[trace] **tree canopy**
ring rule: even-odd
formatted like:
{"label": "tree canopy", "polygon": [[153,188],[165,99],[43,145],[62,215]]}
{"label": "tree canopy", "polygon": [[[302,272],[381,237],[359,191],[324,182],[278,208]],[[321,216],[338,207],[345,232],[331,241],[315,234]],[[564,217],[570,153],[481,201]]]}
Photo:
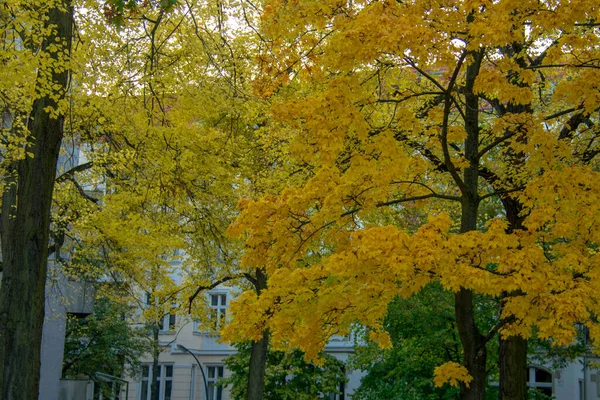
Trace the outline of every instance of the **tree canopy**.
{"label": "tree canopy", "polygon": [[[242,203],[242,214],[229,231],[246,239],[243,265],[264,265],[269,275],[268,289],[259,296],[247,292],[235,306],[236,317],[227,332],[230,338],[257,337],[259,331],[268,327],[277,344],[299,346],[312,358],[332,334],[345,333],[355,321],[373,328],[372,335],[385,348],[391,342],[381,326],[388,304],[396,296],[410,297],[434,280],[455,294],[455,312],[464,358],[461,364],[446,363],[438,368],[436,382],[460,383],[464,398],[483,398],[485,390],[486,343],[499,331],[503,337],[530,338],[534,327],[541,338],[551,338],[555,344],[568,344],[574,339],[576,322],[587,324],[594,338],[597,334],[597,226],[597,110],[597,7],[583,2],[536,2],[490,1],[430,2],[360,1],[356,2],[274,1],[265,4],[262,25],[272,44],[264,58],[271,71],[260,82],[265,93],[285,90],[288,97],[274,107],[274,115],[296,134],[292,145],[296,159],[310,168],[311,178],[276,195]],[[486,332],[477,328],[473,294],[503,299],[498,323]],[[427,210],[428,219],[415,230],[394,221],[395,216],[412,209]],[[482,215],[480,205],[493,201],[503,208],[497,215]]]}
{"label": "tree canopy", "polygon": [[[357,323],[367,328],[373,341],[385,348],[394,344],[383,324],[390,303],[426,294],[431,284],[450,295],[461,355],[435,368],[435,385],[454,384],[463,399],[484,399],[491,341],[499,334],[500,396],[509,396],[502,377],[524,366],[526,342],[533,335],[561,346],[573,342],[577,324],[588,327],[592,340],[600,336],[596,295],[600,288],[598,248],[600,229],[598,158],[599,110],[598,4],[583,0],[340,1],[336,0],[192,1],[35,1],[10,0],[0,4],[0,31],[5,39],[0,54],[1,143],[3,284],[0,301],[0,343],[5,357],[24,343],[17,332],[32,332],[30,342],[40,338],[47,254],[54,252],[58,262],[77,264],[79,274],[109,275],[134,302],[147,292],[156,307],[146,309],[144,317],[154,324],[175,307],[187,306],[196,318],[208,320],[198,293],[234,279],[245,291],[232,305],[233,317],[223,332],[227,341],[256,343],[271,335],[274,348],[297,347],[316,363],[330,336],[347,334]],[[88,160],[73,170],[54,173],[63,136]],[[32,375],[0,362],[0,390],[5,394],[15,377]],[[477,304],[500,304],[486,325]],[[23,310],[23,295],[35,287],[34,305]],[[27,316],[22,325],[13,322],[19,313]],[[60,249],[73,252],[63,259]]]}

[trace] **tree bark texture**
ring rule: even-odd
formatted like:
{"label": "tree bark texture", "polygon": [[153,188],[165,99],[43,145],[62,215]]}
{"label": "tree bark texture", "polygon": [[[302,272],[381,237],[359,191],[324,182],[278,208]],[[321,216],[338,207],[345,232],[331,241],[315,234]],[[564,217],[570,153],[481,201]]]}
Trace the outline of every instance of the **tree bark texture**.
{"label": "tree bark texture", "polygon": [[[248,378],[247,393],[247,400],[262,400],[264,395],[264,381],[269,341],[269,330],[264,330],[262,338],[258,341],[252,343]],[[255,288],[258,295],[263,290],[267,288],[267,275],[260,269],[256,269],[256,273]]]}
{"label": "tree bark texture", "polygon": [[[40,350],[45,302],[45,283],[46,279],[51,205],[58,158],[63,134],[64,116],[51,117],[45,109],[49,107],[56,108],[58,99],[62,98],[68,86],[69,72],[66,68],[52,73],[52,82],[62,88],[55,99],[45,95],[34,101],[28,124],[30,134],[27,151],[34,155],[14,162],[7,172],[5,191],[2,195],[2,214],[0,218],[0,226],[3,272],[0,294],[0,397],[4,400],[38,400],[40,369]],[[48,11],[46,26],[55,28],[54,32],[42,42],[42,51],[50,44],[62,40],[68,45],[66,51],[70,52],[73,24],[73,8],[68,0],[64,0]],[[56,53],[49,53],[52,58]]]}
{"label": "tree bark texture", "polygon": [[500,339],[499,348],[499,357],[500,385],[499,400],[527,400],[527,341],[519,336],[511,336],[505,339]]}
{"label": "tree bark texture", "polygon": [[[479,98],[473,91],[475,80],[478,74],[483,54],[483,52],[471,52],[467,57],[470,61],[466,69],[465,92],[465,126],[466,136],[464,144],[466,158],[469,162],[469,166],[463,169],[461,193],[461,234],[477,229],[478,208],[479,202],[478,192],[479,164],[479,103]],[[475,310],[473,306],[473,292],[465,288],[461,288],[455,295],[455,312],[458,331],[464,354],[464,365],[473,379],[469,385],[461,384],[461,400],[484,400],[487,386],[487,378],[486,363],[487,359],[486,340],[475,323]]]}
{"label": "tree bark texture", "polygon": [[[511,336],[504,339],[500,335],[499,342],[499,400],[527,400],[528,396],[527,377],[527,340],[519,336]],[[508,232],[523,229],[523,217],[522,213],[523,206],[519,201],[511,197],[507,196],[501,199],[509,222]],[[521,292],[516,292],[512,293],[504,293],[502,297],[503,301],[511,296],[518,296],[524,294]]]}
{"label": "tree bark texture", "polygon": [[159,343],[159,324],[153,324],[152,328],[153,338],[153,356],[152,371],[151,375],[153,380],[150,382],[151,400],[159,400],[159,385],[160,371],[159,358],[161,349]]}

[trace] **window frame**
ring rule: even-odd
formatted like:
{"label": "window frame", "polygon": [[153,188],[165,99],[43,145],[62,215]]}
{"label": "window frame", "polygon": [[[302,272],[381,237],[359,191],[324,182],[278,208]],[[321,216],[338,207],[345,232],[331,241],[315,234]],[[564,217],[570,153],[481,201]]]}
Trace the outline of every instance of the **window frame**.
{"label": "window frame", "polygon": [[[527,367],[527,386],[529,390],[544,389],[550,389],[551,393],[550,396],[554,396],[555,391],[554,388],[554,374],[549,370],[539,366],[531,365]],[[550,382],[542,382],[536,380],[536,371],[538,370],[542,371],[550,375]]]}
{"label": "window frame", "polygon": [[177,319],[176,314],[172,313],[169,313],[164,316],[160,324],[159,329],[159,333],[162,334],[169,333],[173,333],[175,330],[176,323]]}
{"label": "window frame", "polygon": [[[216,385],[220,379],[224,377],[225,373],[225,366],[222,364],[213,364],[209,365],[206,365],[207,375],[206,381],[208,390],[209,390],[208,396],[208,400],[223,400],[223,386]],[[211,377],[211,368],[214,372],[212,374],[213,376]]]}
{"label": "window frame", "polygon": [[[219,330],[227,319],[229,303],[231,300],[229,291],[223,290],[215,290],[207,293],[206,295],[206,299],[209,312],[209,316],[210,326],[215,330]],[[204,334],[210,334],[211,330],[206,329],[201,326],[200,322],[194,320],[194,326],[193,328],[195,333]],[[217,304],[213,306],[212,302],[215,295],[217,298]],[[223,298],[225,299],[223,304]]]}
{"label": "window frame", "polygon": [[[210,317],[212,321],[211,323],[215,329],[221,329],[223,321],[225,321],[227,317],[227,312],[229,300],[228,299],[228,294],[225,292],[209,292],[209,301]],[[217,298],[216,299],[216,304],[213,304],[213,299]]]}
{"label": "window frame", "polygon": [[[174,364],[166,364],[159,364],[160,375],[157,379],[159,382],[159,400],[173,400]],[[138,386],[137,400],[151,400],[151,393],[150,384],[152,381],[152,364],[142,364],[142,374]],[[170,393],[166,397],[166,390],[167,382],[171,382],[170,389]],[[146,399],[142,398],[142,392],[145,385],[146,389]],[[144,368],[148,367],[148,375],[144,377]],[[171,367],[171,375],[167,377],[167,371],[168,367]]]}

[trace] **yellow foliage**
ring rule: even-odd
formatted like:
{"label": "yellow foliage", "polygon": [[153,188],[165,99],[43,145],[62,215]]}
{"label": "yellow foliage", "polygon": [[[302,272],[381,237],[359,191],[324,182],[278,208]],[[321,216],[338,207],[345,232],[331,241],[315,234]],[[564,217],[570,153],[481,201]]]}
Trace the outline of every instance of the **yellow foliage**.
{"label": "yellow foliage", "polygon": [[455,362],[448,362],[444,364],[435,368],[434,373],[434,382],[436,387],[440,387],[447,383],[453,386],[458,386],[459,382],[464,383],[468,388],[473,378],[468,373],[467,369],[463,366]]}

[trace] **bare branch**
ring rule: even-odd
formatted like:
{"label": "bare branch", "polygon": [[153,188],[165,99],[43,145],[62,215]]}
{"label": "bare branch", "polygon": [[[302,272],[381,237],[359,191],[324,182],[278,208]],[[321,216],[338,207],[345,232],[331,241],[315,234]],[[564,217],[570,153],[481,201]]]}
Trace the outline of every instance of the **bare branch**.
{"label": "bare branch", "polygon": [[192,303],[195,299],[201,292],[205,290],[209,290],[213,289],[219,285],[232,280],[241,278],[246,276],[244,275],[236,275],[232,276],[228,276],[214,282],[209,285],[203,286],[199,286],[194,293],[189,297],[188,302],[188,313],[192,313],[191,312]]}
{"label": "bare branch", "polygon": [[93,162],[90,161],[76,166],[63,173],[55,179],[55,182],[58,183],[64,182],[65,180],[73,178],[76,173],[81,172],[82,172],[89,169],[93,166]]}

